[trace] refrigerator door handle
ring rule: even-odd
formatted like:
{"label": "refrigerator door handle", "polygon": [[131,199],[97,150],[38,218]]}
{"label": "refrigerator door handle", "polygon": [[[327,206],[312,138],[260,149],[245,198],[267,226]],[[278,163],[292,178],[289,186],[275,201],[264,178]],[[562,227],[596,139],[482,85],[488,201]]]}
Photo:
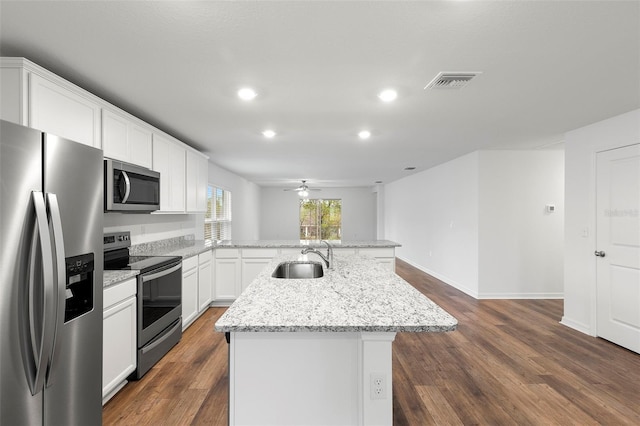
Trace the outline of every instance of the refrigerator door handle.
{"label": "refrigerator door handle", "polygon": [[42,390],[50,356],[52,352],[55,328],[54,316],[56,307],[52,244],[50,238],[45,202],[43,192],[33,191],[32,197],[36,214],[36,233],[40,244],[42,271],[42,283],[43,289],[41,300],[36,288],[36,256],[35,249],[37,245],[34,235],[34,242],[30,256],[29,299],[29,323],[31,346],[35,367],[34,375],[27,378],[33,396]]}
{"label": "refrigerator door handle", "polygon": [[[51,193],[47,193],[46,197],[49,208],[48,212],[51,225],[53,229],[53,245],[55,249],[55,267],[54,288],[56,304],[56,311],[54,324],[55,328],[54,332],[53,343],[49,357],[49,366],[53,365],[53,357],[58,336],[64,323],[66,296],[66,268],[64,242],[61,217],[59,206],[56,194]],[[47,377],[46,386],[48,387],[52,384],[49,376]]]}

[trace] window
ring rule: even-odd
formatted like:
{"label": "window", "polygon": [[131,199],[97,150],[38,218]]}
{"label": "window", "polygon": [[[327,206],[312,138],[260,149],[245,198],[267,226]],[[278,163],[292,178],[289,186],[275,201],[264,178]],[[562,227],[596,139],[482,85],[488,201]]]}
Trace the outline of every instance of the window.
{"label": "window", "polygon": [[208,184],[207,189],[207,210],[205,214],[204,235],[205,240],[210,241],[231,240],[232,221],[231,210],[231,192]]}
{"label": "window", "polygon": [[341,240],[341,199],[326,200],[320,199],[300,199],[300,240]]}

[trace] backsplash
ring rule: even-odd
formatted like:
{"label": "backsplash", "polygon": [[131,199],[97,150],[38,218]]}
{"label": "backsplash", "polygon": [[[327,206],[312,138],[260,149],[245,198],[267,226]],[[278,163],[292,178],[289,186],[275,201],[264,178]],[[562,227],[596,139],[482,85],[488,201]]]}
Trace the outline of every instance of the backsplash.
{"label": "backsplash", "polygon": [[104,213],[103,233],[123,231],[129,231],[131,235],[131,241],[132,245],[147,243],[151,243],[156,241],[192,235],[197,239],[204,239],[204,214],[136,214],[114,213]]}

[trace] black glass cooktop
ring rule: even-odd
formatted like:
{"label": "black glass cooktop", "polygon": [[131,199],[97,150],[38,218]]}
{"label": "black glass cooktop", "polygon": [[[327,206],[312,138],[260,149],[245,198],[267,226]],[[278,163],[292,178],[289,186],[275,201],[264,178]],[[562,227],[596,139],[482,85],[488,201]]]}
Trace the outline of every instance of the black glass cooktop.
{"label": "black glass cooktop", "polygon": [[128,250],[124,249],[125,250],[118,250],[115,252],[105,252],[104,270],[138,270],[142,273],[157,269],[170,264],[180,262],[181,258],[177,256],[128,256]]}

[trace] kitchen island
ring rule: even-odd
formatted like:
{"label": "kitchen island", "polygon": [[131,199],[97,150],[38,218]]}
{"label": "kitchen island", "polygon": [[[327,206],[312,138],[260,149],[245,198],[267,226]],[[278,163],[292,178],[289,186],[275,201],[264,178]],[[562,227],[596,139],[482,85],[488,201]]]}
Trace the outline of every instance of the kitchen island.
{"label": "kitchen island", "polygon": [[458,321],[398,276],[370,257],[336,253],[332,270],[325,268],[323,277],[311,279],[281,279],[270,276],[280,262],[295,260],[321,260],[311,253],[307,258],[297,255],[277,256],[270,262],[216,323],[215,330],[227,333],[229,340],[229,377],[230,381],[229,410],[230,424],[281,425],[392,424],[392,371],[391,346],[397,332],[441,332],[455,330]]}

